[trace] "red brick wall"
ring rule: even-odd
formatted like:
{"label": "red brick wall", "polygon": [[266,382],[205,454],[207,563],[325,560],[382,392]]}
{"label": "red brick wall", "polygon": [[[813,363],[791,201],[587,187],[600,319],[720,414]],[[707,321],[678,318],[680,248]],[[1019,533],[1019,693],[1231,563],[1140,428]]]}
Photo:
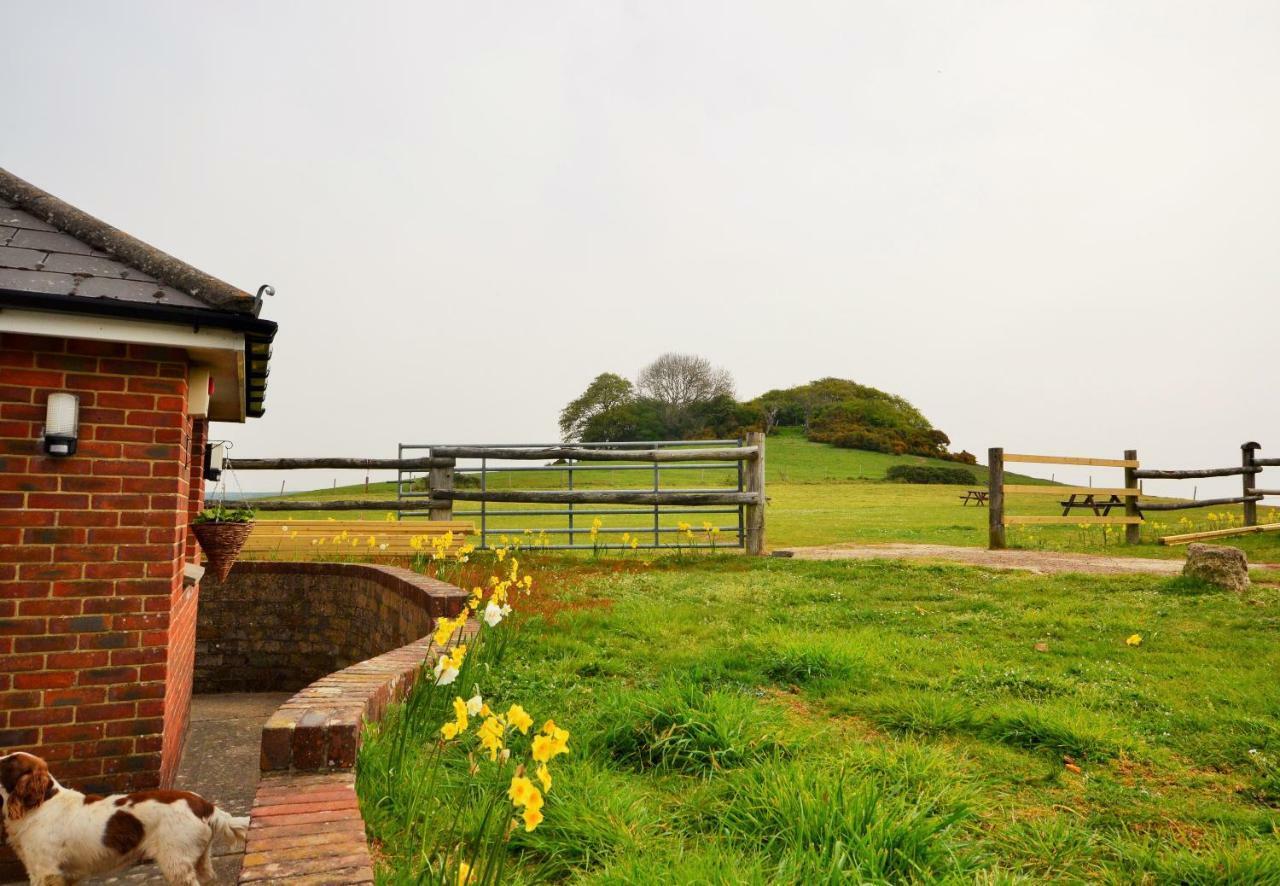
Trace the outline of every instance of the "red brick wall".
{"label": "red brick wall", "polygon": [[[170,611],[161,774],[161,784],[170,785],[176,773],[188,729],[192,689],[199,588],[180,582],[172,595]],[[187,489],[180,516],[185,538],[183,561],[198,562],[199,550],[194,534],[184,530],[203,505],[203,451],[207,436],[207,422],[203,419],[188,419],[189,453],[187,473]]]}
{"label": "red brick wall", "polygon": [[[171,777],[184,738],[188,711],[196,589],[184,589],[182,571],[186,542],[194,444],[205,433],[186,417],[188,365],[179,349],[6,334],[0,335],[0,752],[27,749],[48,759],[57,778],[98,791],[152,787]],[[81,395],[78,454],[56,459],[42,455],[39,436],[49,393],[67,390]]]}

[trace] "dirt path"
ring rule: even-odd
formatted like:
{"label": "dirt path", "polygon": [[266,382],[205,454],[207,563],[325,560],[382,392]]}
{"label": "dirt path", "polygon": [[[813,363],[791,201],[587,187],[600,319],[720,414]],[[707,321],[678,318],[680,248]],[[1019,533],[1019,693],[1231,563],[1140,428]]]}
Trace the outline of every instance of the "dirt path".
{"label": "dirt path", "polygon": [[[815,547],[800,547],[775,550],[772,555],[812,560],[853,559],[912,559],[935,560],[1001,569],[1023,570],[1041,574],[1063,573],[1176,575],[1182,571],[1183,559],[1164,560],[1061,552],[1012,550],[994,551],[978,548],[940,545],[895,543],[874,545],[849,543]],[[1252,564],[1253,568],[1278,569],[1280,564]]]}

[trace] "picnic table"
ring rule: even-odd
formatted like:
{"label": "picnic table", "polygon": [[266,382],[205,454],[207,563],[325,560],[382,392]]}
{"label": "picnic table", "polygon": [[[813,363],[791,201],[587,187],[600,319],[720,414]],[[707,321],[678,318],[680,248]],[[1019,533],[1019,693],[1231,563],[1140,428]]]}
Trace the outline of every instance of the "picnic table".
{"label": "picnic table", "polygon": [[1060,501],[1064,517],[1069,516],[1073,508],[1081,508],[1090,509],[1095,516],[1109,516],[1112,508],[1118,506],[1123,506],[1124,502],[1119,496],[1112,494],[1103,501],[1097,500],[1101,497],[1090,494],[1072,493],[1067,501]]}
{"label": "picnic table", "polygon": [[970,501],[975,501],[979,507],[983,506],[987,504],[989,493],[987,490],[978,490],[970,489],[963,495],[959,496],[962,501],[962,506],[967,506]]}

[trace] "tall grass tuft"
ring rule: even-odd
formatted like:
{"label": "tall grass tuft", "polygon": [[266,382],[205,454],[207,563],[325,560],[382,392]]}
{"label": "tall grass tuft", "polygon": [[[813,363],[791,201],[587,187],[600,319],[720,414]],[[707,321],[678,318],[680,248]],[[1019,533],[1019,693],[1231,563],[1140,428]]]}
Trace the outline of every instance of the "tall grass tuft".
{"label": "tall grass tuft", "polygon": [[592,745],[612,761],[639,770],[655,769],[705,775],[768,758],[786,751],[780,739],[783,723],[780,713],[743,694],[716,689],[706,690],[686,680],[668,678],[656,690],[616,692],[600,700],[599,729]]}
{"label": "tall grass tuft", "polygon": [[1257,886],[1261,884],[1280,884],[1280,853],[1274,848],[1243,840],[1215,840],[1206,848],[1190,849],[1149,837],[1138,842],[1115,840],[1111,847],[1119,863],[1109,877],[1111,882],[1174,884],[1181,886]]}
{"label": "tall grass tuft", "polygon": [[727,800],[715,813],[720,833],[739,844],[758,848],[779,861],[797,882],[847,882],[900,883],[960,876],[974,869],[973,863],[959,850],[959,825],[972,817],[963,803],[940,809],[937,803],[918,804],[907,794],[895,794],[873,780],[858,780],[842,769],[836,771],[807,762],[755,767],[732,775],[727,781]]}
{"label": "tall grass tuft", "polygon": [[806,684],[837,680],[846,681],[866,677],[866,666],[862,661],[854,659],[842,650],[806,637],[806,641],[772,648],[764,655],[763,670],[766,677],[775,682],[785,684]]}

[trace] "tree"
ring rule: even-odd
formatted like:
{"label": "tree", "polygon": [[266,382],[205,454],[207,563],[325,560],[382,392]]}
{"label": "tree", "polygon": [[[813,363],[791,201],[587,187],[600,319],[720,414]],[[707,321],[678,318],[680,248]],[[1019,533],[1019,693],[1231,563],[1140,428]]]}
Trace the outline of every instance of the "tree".
{"label": "tree", "polygon": [[724,396],[732,398],[734,394],[734,384],[731,375],[724,369],[715,367],[705,358],[690,354],[665,353],[642,369],[637,378],[637,387],[641,396],[649,398],[664,406],[666,413],[674,418],[693,404],[705,402]]}
{"label": "tree", "polygon": [[616,374],[606,372],[597,376],[580,396],[565,406],[560,415],[559,423],[562,439],[567,442],[582,440],[587,428],[595,417],[634,399],[634,388],[630,381]]}

